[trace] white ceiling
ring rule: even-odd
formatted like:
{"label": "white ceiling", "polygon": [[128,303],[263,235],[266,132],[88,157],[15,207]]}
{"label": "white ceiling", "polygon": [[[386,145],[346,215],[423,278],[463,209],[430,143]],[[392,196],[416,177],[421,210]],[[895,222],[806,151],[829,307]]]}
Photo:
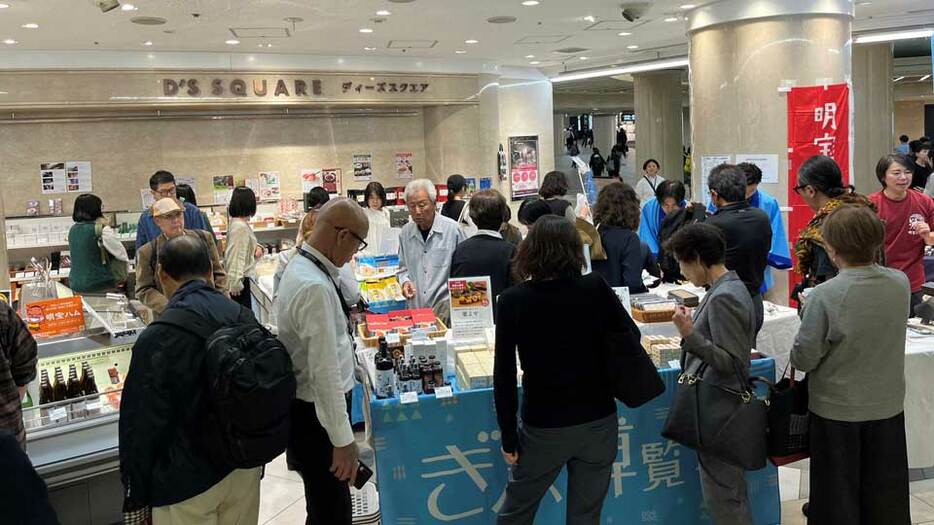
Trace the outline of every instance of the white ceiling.
{"label": "white ceiling", "polygon": [[[663,18],[682,15],[684,0],[655,0],[644,18],[632,24],[621,19],[619,0],[541,0],[540,6],[523,7],[520,0],[415,0],[408,3],[395,3],[390,0],[120,0],[135,5],[138,10],[101,13],[92,0],[0,0],[12,7],[0,10],[0,39],[15,39],[16,45],[0,45],[0,54],[15,50],[32,51],[79,50],[301,54],[332,56],[406,57],[453,60],[479,60],[505,66],[530,66],[553,69],[580,69],[590,64],[631,61],[687,53],[683,22],[665,22]],[[858,6],[855,30],[862,30],[934,24],[934,8],[929,0],[876,0],[869,6]],[[229,28],[271,28],[291,36],[279,38],[242,38],[236,47],[224,43],[234,37]],[[430,49],[389,49],[390,42],[402,40],[438,41]],[[165,17],[166,25],[150,27],[133,24],[129,19],[140,16]],[[491,25],[485,19],[495,16],[515,16],[516,23]],[[563,56],[555,50],[574,46],[587,50]],[[522,43],[523,39],[555,37],[553,43]],[[381,8],[392,12],[381,24],[373,20]],[[293,28],[287,17],[303,18]],[[38,23],[39,29],[21,28],[26,23]],[[370,35],[358,32],[363,27],[374,29]],[[467,39],[480,40],[476,45],[464,44]],[[617,36],[620,31],[632,32],[632,36]],[[639,50],[626,49],[630,45],[639,45]]]}

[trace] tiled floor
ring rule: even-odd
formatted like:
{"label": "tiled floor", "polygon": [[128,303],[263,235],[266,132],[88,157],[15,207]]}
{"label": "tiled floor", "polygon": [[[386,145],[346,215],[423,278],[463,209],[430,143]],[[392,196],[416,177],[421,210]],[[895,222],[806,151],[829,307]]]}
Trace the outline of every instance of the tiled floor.
{"label": "tiled floor", "polygon": [[[305,514],[303,486],[300,477],[295,473],[287,470],[284,455],[266,467],[266,475],[261,486],[261,503],[259,524],[264,525],[300,525],[304,523]],[[780,490],[782,498],[782,525],[806,525],[806,520],[801,512],[801,508],[807,497],[809,471],[806,465],[796,465],[797,468],[780,467]],[[934,479],[911,482],[911,516],[913,525],[934,525]]]}

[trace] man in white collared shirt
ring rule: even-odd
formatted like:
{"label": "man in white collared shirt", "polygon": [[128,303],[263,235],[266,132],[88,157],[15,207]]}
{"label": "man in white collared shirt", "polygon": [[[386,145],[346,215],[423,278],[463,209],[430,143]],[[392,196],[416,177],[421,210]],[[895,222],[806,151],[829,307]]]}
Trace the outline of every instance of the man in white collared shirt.
{"label": "man in white collared shirt", "polygon": [[321,209],[314,230],[285,270],[280,283],[277,310],[279,337],[291,355],[297,380],[296,400],[293,404],[291,437],[287,453],[288,467],[299,472],[304,482],[308,523],[335,525],[350,525],[353,520],[348,482],[352,483],[357,469],[358,453],[349,417],[349,396],[354,384],[354,353],[349,312],[339,290],[340,267],[348,263],[355,253],[364,248],[369,223],[362,209],[350,199],[337,199],[329,202]]}
{"label": "man in white collared shirt", "polygon": [[433,308],[442,302],[447,296],[447,281],[449,277],[451,260],[455,247],[466,238],[455,221],[436,213],[437,194],[433,183],[426,179],[417,179],[408,183],[405,190],[405,201],[413,221],[405,225],[400,234],[399,250],[400,268],[399,279],[403,289],[403,294],[414,308]]}

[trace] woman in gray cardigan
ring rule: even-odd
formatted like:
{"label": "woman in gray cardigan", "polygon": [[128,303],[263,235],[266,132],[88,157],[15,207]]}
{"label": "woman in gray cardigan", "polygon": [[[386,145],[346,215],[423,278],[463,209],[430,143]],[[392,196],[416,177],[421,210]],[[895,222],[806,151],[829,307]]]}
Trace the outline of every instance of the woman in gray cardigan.
{"label": "woman in gray cardigan", "polygon": [[[666,244],[666,251],[673,253],[681,268],[681,272],[696,286],[710,287],[704,299],[692,317],[688,309],[680,306],[673,320],[681,335],[685,371],[696,371],[703,363],[708,365],[703,380],[741,390],[740,381],[748,382],[750,354],[754,345],[756,324],[752,299],[745,285],[735,272],[728,270],[725,266],[726,243],[721,230],[714,226],[700,223],[686,226],[677,232]],[[698,452],[700,479],[706,505],[715,525],[753,525],[744,470],[707,453]]]}
{"label": "woman in gray cardigan", "polygon": [[838,275],[813,289],[804,302],[802,323],[791,353],[791,363],[798,370],[808,373],[811,470],[808,518],[814,523],[835,525],[890,523],[900,525],[910,523],[908,472],[904,411],[905,384],[904,375],[905,329],[910,293],[909,279],[901,272],[873,263],[885,237],[885,226],[869,208],[844,206],[831,213],[823,224],[821,233],[831,260],[840,271]]}

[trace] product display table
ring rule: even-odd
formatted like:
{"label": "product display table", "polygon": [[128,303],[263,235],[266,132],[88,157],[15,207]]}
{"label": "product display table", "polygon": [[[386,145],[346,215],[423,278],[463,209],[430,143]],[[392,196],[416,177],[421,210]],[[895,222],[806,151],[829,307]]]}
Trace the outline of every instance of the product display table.
{"label": "product display table", "polygon": [[905,372],[906,384],[905,408],[908,460],[910,468],[929,468],[934,466],[934,442],[931,438],[934,433],[934,389],[931,379],[934,375],[934,335],[919,334],[909,328],[906,338]]}
{"label": "product display table", "polygon": [[[763,325],[758,335],[757,340],[756,350],[763,354],[772,357],[775,361],[777,374],[781,374],[788,363],[792,346],[800,326],[800,320],[795,309],[765,301],[764,306],[765,313]],[[678,335],[673,323],[638,324],[643,335],[661,335],[674,336]],[[702,300],[705,293],[704,289],[688,285],[677,285],[665,283],[653,289],[649,289],[649,293],[666,297],[670,291],[677,289],[685,290],[698,295]]]}
{"label": "product display table", "polygon": [[[495,414],[492,388],[455,393],[453,397],[439,400],[432,396],[420,396],[418,403],[401,405],[399,399],[371,400],[373,432],[377,461],[382,523],[403,525],[448,522],[463,524],[493,524],[502,502],[509,471],[500,454],[500,434]],[[618,455],[613,467],[602,519],[602,523],[659,523],[686,525],[711,523],[704,510],[695,452],[661,438],[660,432],[675,393],[678,370],[660,370],[666,385],[666,393],[639,409],[630,409],[618,404],[619,428]],[[756,525],[780,524],[780,503],[777,469],[771,466],[748,475],[749,492]],[[544,497],[535,524],[563,524],[567,494],[566,475],[562,474]],[[751,374],[772,378],[775,368],[772,358],[753,361]]]}

